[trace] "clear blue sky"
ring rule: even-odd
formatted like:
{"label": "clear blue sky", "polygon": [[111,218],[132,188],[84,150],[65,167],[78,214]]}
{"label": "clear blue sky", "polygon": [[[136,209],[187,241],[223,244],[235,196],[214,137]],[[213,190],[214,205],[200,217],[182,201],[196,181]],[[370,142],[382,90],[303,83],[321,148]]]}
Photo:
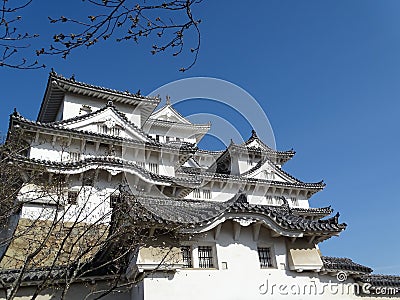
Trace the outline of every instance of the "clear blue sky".
{"label": "clear blue sky", "polygon": [[[207,76],[225,79],[242,87],[256,98],[267,114],[274,130],[278,149],[285,150],[293,147],[297,152],[293,160],[287,163],[285,170],[305,181],[317,181],[324,179],[328,186],[324,191],[312,197],[311,206],[318,207],[330,205],[341,214],[341,219],[349,225],[339,238],[332,238],[319,245],[324,255],[349,257],[357,262],[371,266],[378,273],[391,273],[400,274],[399,205],[400,176],[398,171],[400,142],[398,135],[400,127],[400,2],[396,0],[365,0],[219,1],[205,0],[194,13],[201,18],[202,44],[198,61],[194,68],[183,74],[176,71],[189,60],[184,56],[176,58],[168,55],[152,56],[149,52],[150,41],[134,47],[128,43],[100,45],[92,49],[77,51],[65,61],[56,57],[45,58],[48,70],[20,71],[0,69],[1,132],[6,132],[9,115],[15,106],[26,118],[35,119],[41,102],[50,66],[65,76],[75,75],[77,80],[123,90],[140,91],[145,94],[168,82],[186,77]],[[67,15],[79,1],[59,1],[57,8],[53,1],[35,1],[25,18],[26,26],[42,34],[42,43],[55,32],[47,28],[47,16]]]}

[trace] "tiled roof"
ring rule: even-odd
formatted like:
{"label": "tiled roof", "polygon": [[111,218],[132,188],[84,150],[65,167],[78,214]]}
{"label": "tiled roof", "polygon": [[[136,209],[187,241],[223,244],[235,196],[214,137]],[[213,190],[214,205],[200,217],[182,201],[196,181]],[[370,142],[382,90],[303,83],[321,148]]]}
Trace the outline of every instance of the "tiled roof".
{"label": "tiled roof", "polygon": [[53,72],[50,72],[48,80],[46,90],[40,109],[38,116],[38,120],[48,122],[54,121],[61,105],[64,99],[65,94],[70,93],[86,96],[106,102],[111,100],[112,101],[130,105],[146,104],[142,108],[141,112],[143,117],[143,123],[161,101],[158,97],[146,97],[139,94],[140,93],[134,94],[127,91],[124,92],[76,81],[75,78],[66,78]]}
{"label": "tiled roof", "polygon": [[102,141],[108,140],[113,142],[114,144],[119,142],[119,143],[128,145],[132,144],[143,145],[155,148],[175,149],[173,150],[179,149],[179,151],[187,151],[193,153],[198,149],[194,144],[186,143],[181,143],[178,148],[176,144],[163,144],[151,138],[146,142],[139,141],[127,138],[125,138],[87,131],[78,130],[74,129],[66,128],[55,123],[45,123],[34,121],[29,120],[21,116],[18,112],[14,112],[10,117],[11,122],[18,122],[25,125],[32,126],[45,129],[54,130],[67,133],[74,134],[78,136],[82,136],[96,138],[100,139]]}
{"label": "tiled roof", "polygon": [[372,285],[374,287],[396,287],[398,288],[397,292],[400,292],[400,276],[388,275],[373,274],[369,274],[365,275],[355,276],[356,281],[364,283],[368,283]]}
{"label": "tiled roof", "polygon": [[330,218],[322,220],[311,220],[291,213],[290,209],[285,206],[278,207],[274,206],[248,204],[245,194],[238,194],[230,200],[225,202],[191,200],[187,199],[165,198],[159,198],[140,196],[132,196],[128,202],[134,209],[130,210],[134,222],[144,222],[149,225],[150,223],[166,225],[166,224],[183,225],[188,225],[194,227],[203,226],[209,224],[223,216],[228,217],[243,214],[250,214],[256,218],[267,219],[279,228],[286,231],[302,233],[308,235],[315,235],[325,236],[323,239],[339,233],[345,229],[347,225],[338,223],[338,214]]}
{"label": "tiled roof", "polygon": [[330,207],[316,208],[308,208],[292,207],[291,209],[293,214],[295,214],[303,216],[311,216],[322,217],[330,215],[333,211],[333,209],[329,206]]}
{"label": "tiled roof", "polygon": [[127,97],[131,97],[137,99],[137,98],[145,100],[154,102],[158,104],[161,100],[159,97],[148,97],[141,95],[137,93],[132,93],[128,91],[119,91],[117,90],[104,87],[77,81],[73,78],[67,78],[61,75],[54,72],[50,72],[50,78],[54,80],[59,80],[64,83],[67,83],[74,86],[87,88],[105,92],[116,94]]}
{"label": "tiled roof", "polygon": [[133,162],[110,156],[103,156],[89,157],[82,160],[71,162],[59,162],[37,159],[30,159],[23,156],[14,156],[13,160],[22,163],[38,165],[50,168],[54,168],[58,171],[62,171],[75,170],[81,168],[90,169],[94,169],[112,167],[119,167],[122,171],[127,170],[125,171],[133,170],[147,179],[156,182],[162,182],[172,184],[184,184],[185,186],[189,184],[195,186],[200,185],[202,181],[196,178],[184,178],[161,175],[150,172]]}
{"label": "tiled roof", "polygon": [[330,257],[326,256],[322,256],[321,258],[323,262],[324,266],[325,269],[329,271],[337,270],[338,271],[343,271],[359,273],[371,273],[373,270],[370,268],[354,262],[351,259],[347,258]]}
{"label": "tiled roof", "polygon": [[[65,267],[55,267],[51,269],[49,268],[41,268],[29,269],[24,272],[22,278],[22,282],[34,282],[41,281],[47,279],[62,279],[67,275],[68,271]],[[10,284],[16,280],[20,274],[20,269],[9,269],[5,270],[0,270],[0,281],[6,285]]]}
{"label": "tiled roof", "polygon": [[270,180],[253,178],[219,173],[213,173],[205,171],[196,170],[192,168],[188,167],[182,167],[178,170],[177,174],[188,174],[197,175],[202,178],[211,179],[217,179],[234,181],[241,182],[269,184],[276,186],[283,186],[303,188],[310,189],[314,189],[317,191],[322,189],[326,186],[323,182],[311,183],[307,183],[299,181],[294,183]]}

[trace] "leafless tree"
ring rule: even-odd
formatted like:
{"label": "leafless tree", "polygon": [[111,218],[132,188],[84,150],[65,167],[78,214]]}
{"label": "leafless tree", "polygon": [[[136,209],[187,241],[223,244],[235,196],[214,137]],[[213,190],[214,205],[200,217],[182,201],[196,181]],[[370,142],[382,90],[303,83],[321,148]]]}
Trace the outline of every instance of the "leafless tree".
{"label": "leafless tree", "polygon": [[[2,271],[11,270],[13,275],[6,281],[0,280],[0,289],[6,290],[6,299],[14,299],[21,290],[24,280],[32,274],[40,273],[30,297],[35,300],[42,293],[51,291],[58,299],[66,299],[72,285],[94,274],[107,274],[108,284],[104,286],[92,286],[92,290],[85,295],[87,299],[99,299],[116,291],[120,292],[130,288],[143,279],[146,275],[126,266],[134,266],[135,255],[140,248],[159,244],[159,240],[167,241],[159,254],[162,258],[160,264],[177,261],[176,243],[170,242],[179,239],[175,234],[181,226],[171,226],[150,234],[149,227],[135,221],[131,216],[141,216],[145,213],[140,205],[135,202],[135,197],[127,193],[120,184],[111,195],[104,198],[103,194],[92,187],[95,183],[97,169],[85,174],[82,178],[81,187],[72,193],[68,191],[69,179],[61,170],[49,172],[43,167],[24,159],[33,137],[17,131],[9,134],[7,141],[1,145],[0,151],[1,159],[0,163],[1,177],[0,185],[1,213],[0,218],[3,232],[0,236],[0,246],[5,246],[0,265]],[[17,219],[12,227],[10,220],[15,216],[21,216],[21,208],[25,205],[35,205],[40,209]],[[93,205],[93,198],[103,197],[103,201]],[[112,209],[104,209],[104,201],[112,204]],[[76,202],[79,194],[79,206]]]}
{"label": "leafless tree", "polygon": [[25,8],[31,4],[33,0],[28,0],[24,2],[18,1],[2,0],[0,10],[0,67],[5,67],[19,69],[31,69],[43,67],[39,65],[38,61],[34,61],[22,56],[21,51],[30,47],[29,39],[38,38],[38,35],[25,32],[21,33],[18,29],[18,23],[22,20],[21,14]]}
{"label": "leafless tree", "polygon": [[[139,0],[135,2],[123,0],[89,0],[82,1],[80,9],[88,11],[87,18],[83,20],[67,16],[49,17],[50,24],[60,24],[63,31],[54,34],[52,44],[36,50],[36,55],[58,55],[65,58],[75,49],[84,47],[88,48],[113,38],[116,42],[131,41],[138,44],[143,38],[150,38],[153,42],[151,53],[155,54],[168,51],[172,52],[172,56],[177,56],[186,51],[192,55],[192,60],[187,66],[180,68],[181,72],[188,70],[196,63],[200,47],[200,34],[199,25],[201,21],[193,16],[192,9],[203,0],[189,0],[153,1]],[[43,67],[36,61],[30,62],[26,57],[17,62],[19,48],[29,48],[27,40],[39,36],[36,34],[32,35],[28,33],[22,34],[18,33],[17,26],[12,26],[22,19],[18,14],[34,0],[29,0],[22,5],[10,7],[15,0],[3,0],[2,14],[0,20],[0,48],[4,51],[0,61],[0,66],[22,69],[36,68]]]}

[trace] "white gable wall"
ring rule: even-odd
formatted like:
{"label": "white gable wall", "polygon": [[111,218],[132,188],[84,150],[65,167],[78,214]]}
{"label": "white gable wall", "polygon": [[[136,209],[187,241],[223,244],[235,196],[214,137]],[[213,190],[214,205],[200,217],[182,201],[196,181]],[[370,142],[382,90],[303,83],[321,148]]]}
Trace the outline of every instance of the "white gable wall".
{"label": "white gable wall", "polygon": [[[82,105],[87,105],[91,107],[93,112],[102,108],[107,104],[107,100],[97,99],[92,98],[73,94],[66,94],[64,98],[64,103],[61,107],[62,111],[62,119],[64,120],[72,118],[80,115],[80,110],[82,107]],[[116,102],[112,104],[114,104],[118,110],[124,113],[130,121],[140,128],[141,126],[141,112],[139,107],[130,105]]]}

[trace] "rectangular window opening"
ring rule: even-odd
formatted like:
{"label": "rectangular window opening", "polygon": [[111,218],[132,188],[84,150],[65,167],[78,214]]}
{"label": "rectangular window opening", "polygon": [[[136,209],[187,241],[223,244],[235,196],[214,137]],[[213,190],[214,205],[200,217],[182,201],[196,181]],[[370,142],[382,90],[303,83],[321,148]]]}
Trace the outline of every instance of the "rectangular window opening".
{"label": "rectangular window opening", "polygon": [[191,251],[191,247],[189,246],[182,246],[181,248],[183,260],[183,267],[186,268],[193,268],[192,258]]}
{"label": "rectangular window opening", "polygon": [[116,207],[119,202],[120,204],[120,200],[121,198],[119,194],[112,194],[114,195],[110,195],[110,207],[112,208]]}
{"label": "rectangular window opening", "polygon": [[193,192],[193,197],[196,198],[201,198],[200,190],[198,189],[194,189]]}
{"label": "rectangular window opening", "polygon": [[77,201],[79,192],[77,191],[68,191],[68,195],[67,200],[68,200],[68,204],[75,205],[77,205]]}
{"label": "rectangular window opening", "polygon": [[199,246],[198,248],[199,268],[214,268],[214,265],[212,251],[212,247],[210,246]]}
{"label": "rectangular window opening", "polygon": [[260,268],[269,268],[273,267],[273,264],[271,254],[271,248],[265,247],[258,247],[258,253],[260,265]]}

